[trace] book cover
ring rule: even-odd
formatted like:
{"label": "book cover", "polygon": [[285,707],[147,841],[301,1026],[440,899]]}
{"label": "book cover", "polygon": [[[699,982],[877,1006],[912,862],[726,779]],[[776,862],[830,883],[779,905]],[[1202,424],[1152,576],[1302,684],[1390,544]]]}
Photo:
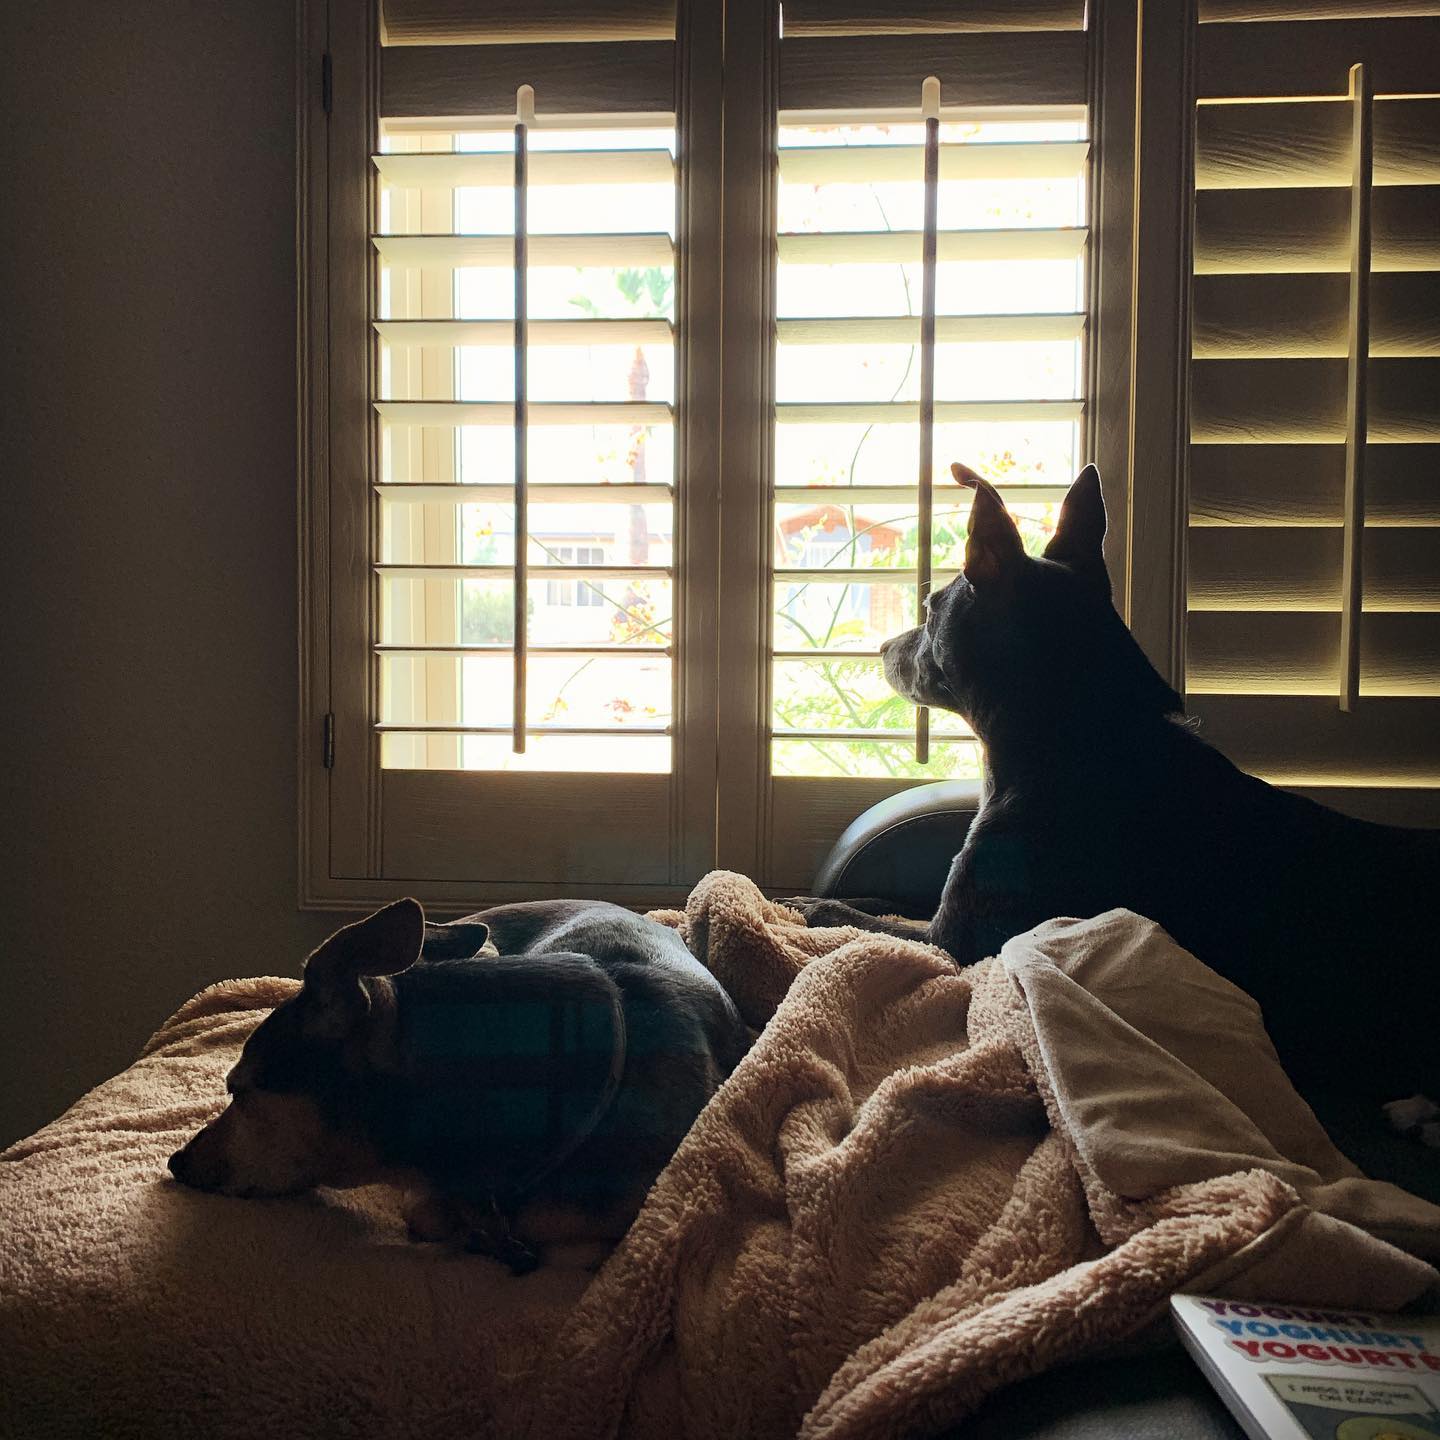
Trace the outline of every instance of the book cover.
{"label": "book cover", "polygon": [[1182,1295],[1171,1298],[1172,1314],[1183,1342],[1251,1440],[1440,1440],[1440,1319]]}

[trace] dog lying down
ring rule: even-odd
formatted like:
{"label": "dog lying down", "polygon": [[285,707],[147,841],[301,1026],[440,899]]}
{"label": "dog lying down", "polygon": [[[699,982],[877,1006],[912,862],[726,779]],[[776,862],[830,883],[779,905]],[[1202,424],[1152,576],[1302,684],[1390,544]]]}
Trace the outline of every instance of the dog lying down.
{"label": "dog lying down", "polygon": [[244,1197],[289,1195],[314,1187],[392,1182],[409,1190],[411,1239],[455,1243],[502,1260],[518,1274],[537,1265],[540,1247],[618,1241],[653,1182],[705,1104],[745,1052],[750,1037],[730,998],[673,931],[607,902],[553,901],[498,906],[449,925],[426,924],[419,903],[406,898],[336,932],[306,960],[302,988],[257,1026],[228,1077],[229,1106],[168,1161],[176,1180],[196,1188]]}
{"label": "dog lying down", "polygon": [[[1123,907],[1158,922],[1187,950],[1256,998],[1284,1064],[1307,1099],[1333,1091],[1383,1102],[1418,1091],[1440,1097],[1440,832],[1391,827],[1353,819],[1244,773],[1199,737],[1184,715],[1182,699],[1152,666],[1115,610],[1102,548],[1107,519],[1097,470],[1088,465],[1065,496],[1055,533],[1040,556],[1029,555],[999,493],[976,473],[956,464],[955,479],[974,490],[962,573],[928,598],[926,621],[881,646],[886,680],[905,699],[962,715],[986,748],[987,792],[923,936],[965,965],[997,952],[1005,941],[1054,916],[1086,917]],[[914,936],[914,928],[876,918],[877,903],[805,898],[792,901],[813,925],[855,924]],[[1390,1110],[1400,1129],[1437,1124],[1437,1109],[1419,1096]]]}

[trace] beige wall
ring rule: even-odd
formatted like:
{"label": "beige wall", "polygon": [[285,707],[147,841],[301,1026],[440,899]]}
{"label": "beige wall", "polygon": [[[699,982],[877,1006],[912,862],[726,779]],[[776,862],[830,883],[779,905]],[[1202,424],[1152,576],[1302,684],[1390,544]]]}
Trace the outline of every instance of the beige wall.
{"label": "beige wall", "polygon": [[193,0],[19,0],[0,6],[5,165],[0,168],[0,541],[3,768],[0,772],[0,1144],[36,1127],[127,1060],[169,1010],[206,983],[235,974],[291,972],[334,919],[297,911],[295,817],[294,0],[197,3]]}

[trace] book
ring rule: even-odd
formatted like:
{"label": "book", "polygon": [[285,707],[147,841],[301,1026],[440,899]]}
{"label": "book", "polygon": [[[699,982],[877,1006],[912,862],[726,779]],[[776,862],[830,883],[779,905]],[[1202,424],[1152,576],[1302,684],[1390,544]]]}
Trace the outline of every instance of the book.
{"label": "book", "polygon": [[1172,1314],[1182,1342],[1251,1440],[1440,1440],[1440,1317],[1422,1317],[1179,1295],[1171,1297]]}

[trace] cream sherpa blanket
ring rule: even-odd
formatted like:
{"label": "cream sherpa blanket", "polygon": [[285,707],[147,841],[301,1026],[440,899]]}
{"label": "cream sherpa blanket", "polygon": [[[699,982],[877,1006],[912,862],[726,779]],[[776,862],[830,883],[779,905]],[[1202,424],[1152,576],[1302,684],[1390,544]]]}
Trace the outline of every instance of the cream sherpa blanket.
{"label": "cream sherpa blanket", "polygon": [[[743,878],[720,871],[698,885],[684,915],[669,916],[764,1034],[688,1136],[627,1237],[568,1320],[539,1375],[543,1395],[529,1435],[739,1437],[917,1437],[941,1432],[1001,1385],[1134,1336],[1162,1314],[1169,1294],[1184,1287],[1334,1306],[1400,1307],[1430,1290],[1438,1277],[1416,1254],[1440,1255],[1440,1209],[1361,1175],[1336,1151],[1282,1073],[1252,1001],[1179,948],[1158,927],[1127,912],[1045,924],[967,972],[931,947],[844,930],[810,931]],[[661,1383],[674,1393],[680,1414],[653,1431],[633,1407]]]}
{"label": "cream sherpa blanket", "polygon": [[1138,1334],[1180,1286],[1338,1306],[1397,1307],[1422,1295],[1437,1277],[1417,1256],[1440,1252],[1440,1210],[1360,1176],[1338,1155],[1280,1074],[1251,1002],[1133,915],[1050,923],[965,973],[932,948],[846,930],[811,930],[740,877],[717,872],[698,886],[678,924],[763,1034],[662,1175],[630,1235],[597,1277],[556,1268],[515,1280],[488,1261],[405,1244],[395,1197],[380,1188],[293,1201],[239,1201],[182,1190],[164,1172],[164,1157],[222,1103],[223,1076],[251,1028],[296,982],[258,979],[213,987],[171,1017],[135,1064],[0,1160],[0,1435],[370,1435],[587,1437],[916,1436],[938,1432],[1006,1382]]}

